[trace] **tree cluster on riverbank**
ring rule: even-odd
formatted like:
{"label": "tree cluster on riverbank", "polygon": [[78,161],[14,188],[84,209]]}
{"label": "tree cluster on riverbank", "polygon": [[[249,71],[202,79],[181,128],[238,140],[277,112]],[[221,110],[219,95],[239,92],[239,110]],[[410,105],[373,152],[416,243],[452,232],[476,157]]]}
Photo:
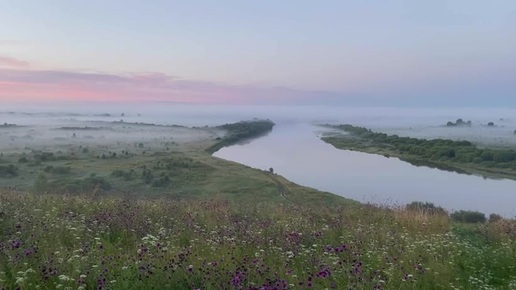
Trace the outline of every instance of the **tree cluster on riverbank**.
{"label": "tree cluster on riverbank", "polygon": [[402,158],[411,160],[416,159],[451,165],[455,164],[462,165],[472,165],[479,168],[492,169],[501,169],[510,174],[516,174],[516,151],[509,149],[479,148],[471,142],[467,141],[458,141],[446,139],[421,139],[409,137],[401,137],[397,135],[390,135],[378,132],[374,132],[369,129],[346,124],[347,125],[327,125],[333,128],[339,129],[349,133],[349,135],[344,135],[323,137],[323,140],[341,148],[361,150],[362,149],[378,149],[386,154],[398,156]]}
{"label": "tree cluster on riverbank", "polygon": [[225,137],[221,138],[219,142],[218,142],[206,150],[208,151],[206,152],[213,153],[224,147],[236,144],[239,142],[258,137],[272,131],[273,126],[276,125],[272,121],[268,120],[255,120],[251,121],[244,121],[235,123],[227,124],[215,127],[217,129],[226,131]]}

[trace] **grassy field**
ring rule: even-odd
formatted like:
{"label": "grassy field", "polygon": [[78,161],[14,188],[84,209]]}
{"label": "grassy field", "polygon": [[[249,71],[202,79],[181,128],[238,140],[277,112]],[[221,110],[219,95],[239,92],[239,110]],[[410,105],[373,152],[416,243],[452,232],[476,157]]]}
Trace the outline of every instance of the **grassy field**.
{"label": "grassy field", "polygon": [[503,220],[485,224],[468,225],[451,223],[447,215],[433,215],[420,211],[382,209],[371,206],[329,205],[272,201],[254,202],[229,199],[223,195],[174,200],[169,198],[145,199],[88,196],[36,195],[2,191],[0,197],[1,207],[0,230],[0,284],[7,289],[150,289],[438,289],[514,289],[516,285],[516,226],[513,221]]}
{"label": "grassy field", "polygon": [[[341,289],[516,289],[516,224],[514,220],[494,219],[486,223],[469,224],[453,222],[446,213],[414,208],[389,209],[363,204],[294,184],[278,175],[212,157],[208,150],[232,135],[230,130],[219,128],[190,129],[180,128],[156,128],[143,124],[146,132],[153,129],[173,135],[151,138],[147,135],[120,141],[118,137],[99,143],[79,144],[72,138],[53,148],[40,142],[40,147],[17,146],[4,152],[0,165],[4,166],[0,192],[0,289]],[[188,132],[188,138],[178,138],[180,132]]]}

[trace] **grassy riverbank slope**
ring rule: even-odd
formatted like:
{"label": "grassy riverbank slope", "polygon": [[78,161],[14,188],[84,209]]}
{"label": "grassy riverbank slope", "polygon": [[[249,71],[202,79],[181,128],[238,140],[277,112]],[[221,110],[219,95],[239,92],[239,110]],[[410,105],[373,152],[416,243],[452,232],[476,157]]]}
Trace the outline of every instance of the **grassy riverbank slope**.
{"label": "grassy riverbank slope", "polygon": [[426,166],[463,173],[478,174],[488,177],[516,179],[516,151],[509,149],[480,148],[468,141],[456,141],[444,139],[420,139],[395,135],[389,135],[384,133],[374,132],[366,128],[349,125],[324,125],[330,128],[342,131],[345,134],[333,134],[323,137],[322,140],[340,149],[354,150],[369,153],[397,157],[417,166]]}
{"label": "grassy riverbank slope", "polygon": [[5,133],[5,138],[0,140],[4,146],[0,158],[0,188],[14,188],[18,191],[35,193],[74,194],[90,193],[99,196],[116,196],[158,198],[164,196],[175,198],[186,198],[219,194],[231,199],[240,199],[249,201],[284,200],[286,195],[279,195],[279,181],[298,190],[291,192],[293,199],[305,199],[316,203],[323,202],[348,201],[343,198],[292,184],[279,176],[211,156],[211,152],[219,148],[266,134],[272,129],[273,122],[256,120],[213,127],[193,128],[136,123],[114,122],[81,122],[72,126],[59,126],[47,128],[33,127],[17,128]]}

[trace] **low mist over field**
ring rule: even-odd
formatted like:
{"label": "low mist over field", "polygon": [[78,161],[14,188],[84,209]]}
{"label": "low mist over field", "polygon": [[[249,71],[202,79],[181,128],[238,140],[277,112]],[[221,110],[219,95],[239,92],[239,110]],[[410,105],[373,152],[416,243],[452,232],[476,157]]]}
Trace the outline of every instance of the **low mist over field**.
{"label": "low mist over field", "polygon": [[[71,136],[73,130],[51,130],[64,127],[91,127],[90,130],[78,130],[78,139],[107,137],[96,129],[106,129],[102,122],[119,123],[113,125],[123,129],[123,122],[132,123],[144,123],[164,125],[199,126],[210,126],[253,119],[253,118],[270,119],[277,123],[323,123],[342,124],[346,123],[363,126],[383,132],[420,138],[446,138],[466,140],[486,145],[508,146],[516,144],[516,109],[445,108],[388,108],[309,106],[231,106],[215,105],[155,104],[135,105],[86,103],[81,105],[48,104],[44,106],[12,105],[3,107],[0,111],[0,124],[14,124],[20,126],[37,126],[51,131],[30,134],[21,128],[4,127],[0,133],[3,137],[2,142],[11,139],[35,138],[39,135],[48,141]],[[449,121],[454,122],[458,119],[471,122],[471,126],[445,126]],[[134,138],[121,134],[120,138]],[[491,121],[493,126],[487,126]]]}

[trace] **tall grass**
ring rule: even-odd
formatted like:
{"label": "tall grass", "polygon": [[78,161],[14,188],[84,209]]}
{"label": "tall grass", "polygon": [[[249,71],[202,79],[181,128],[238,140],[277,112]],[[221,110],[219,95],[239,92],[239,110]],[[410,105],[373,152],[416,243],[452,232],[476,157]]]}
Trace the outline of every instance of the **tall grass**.
{"label": "tall grass", "polygon": [[430,215],[424,212],[385,209],[369,205],[351,207],[281,203],[230,201],[219,197],[185,200],[140,200],[109,197],[40,195],[4,192],[0,196],[0,289],[155,289],[460,289],[514,289],[516,285],[516,251],[514,222],[505,220],[490,224],[464,225],[452,223],[446,215]]}

